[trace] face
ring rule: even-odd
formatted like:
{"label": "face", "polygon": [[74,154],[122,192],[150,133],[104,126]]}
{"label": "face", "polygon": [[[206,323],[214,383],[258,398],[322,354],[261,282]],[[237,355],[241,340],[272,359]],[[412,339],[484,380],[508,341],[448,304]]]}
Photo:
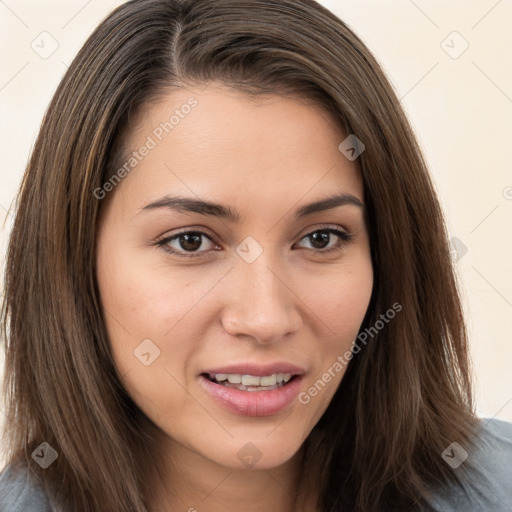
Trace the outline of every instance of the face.
{"label": "face", "polygon": [[188,454],[222,466],[270,468],[283,464],[295,455],[329,404],[343,376],[350,351],[369,304],[373,281],[368,232],[364,221],[363,183],[355,162],[348,160],[337,148],[346,137],[320,109],[293,98],[276,96],[252,97],[212,83],[207,87],[175,91],[143,110],[126,141],[127,154],[114,179],[95,194],[104,201],[98,239],[97,276],[113,357],[128,394],[161,431],[162,441],[172,454]]}

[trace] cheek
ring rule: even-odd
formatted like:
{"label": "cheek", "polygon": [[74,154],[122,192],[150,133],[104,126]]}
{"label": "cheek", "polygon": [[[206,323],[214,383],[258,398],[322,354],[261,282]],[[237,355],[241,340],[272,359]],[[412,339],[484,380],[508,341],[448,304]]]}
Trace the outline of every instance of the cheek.
{"label": "cheek", "polygon": [[107,311],[107,320],[117,338],[125,338],[128,332],[133,339],[153,337],[161,340],[186,316],[188,311],[205,295],[211,285],[210,281],[216,277],[184,269],[171,270],[169,266],[155,263],[140,251],[111,251],[117,257],[103,260],[100,256],[98,263],[98,274],[103,305]]}
{"label": "cheek", "polygon": [[136,400],[138,396],[146,398],[151,397],[161,399],[160,393],[165,390],[162,396],[180,396],[178,383],[185,384],[194,354],[200,349],[202,341],[201,334],[205,332],[201,327],[202,313],[198,318],[198,312],[204,311],[205,298],[225,272],[224,268],[209,269],[178,267],[172,268],[160,261],[156,263],[147,256],[148,251],[119,251],[112,243],[108,258],[103,258],[100,253],[98,260],[98,279],[113,358],[121,376],[126,376],[125,387]]}
{"label": "cheek", "polygon": [[112,354],[124,388],[134,401],[147,416],[158,425],[174,423],[170,420],[182,414],[193,415],[198,414],[183,388],[186,383],[187,369],[200,340],[194,340],[190,333],[187,314],[208,290],[207,283],[199,284],[193,281],[190,273],[175,272],[171,275],[168,269],[155,267],[142,259],[120,252],[118,258],[98,260],[98,276]]}
{"label": "cheek", "polygon": [[356,266],[347,264],[344,269],[338,268],[329,276],[310,278],[309,293],[303,295],[316,320],[317,329],[315,340],[318,348],[314,351],[316,355],[314,368],[298,397],[298,401],[309,419],[308,428],[312,428],[327,408],[333,397],[353,356],[352,349],[369,304],[373,286],[373,272],[370,258],[360,258]]}
{"label": "cheek", "polygon": [[370,258],[360,258],[354,262],[348,261],[341,267],[337,267],[322,273],[306,273],[306,278],[302,280],[302,296],[309,307],[317,318],[317,325],[323,328],[323,335],[319,337],[335,348],[343,348],[351,343],[356,337],[369,305],[373,286],[373,271]]}
{"label": "cheek", "polygon": [[337,363],[333,376],[331,370],[332,383],[339,383],[348,363],[347,357],[357,337],[370,302],[373,286],[373,271],[370,257],[362,256],[351,261],[346,261],[343,267],[338,267],[320,275],[306,274],[308,277],[303,282],[302,296],[316,319],[316,340],[321,350],[318,351],[318,366],[317,371],[324,372],[332,368],[335,363],[341,361],[341,367]]}

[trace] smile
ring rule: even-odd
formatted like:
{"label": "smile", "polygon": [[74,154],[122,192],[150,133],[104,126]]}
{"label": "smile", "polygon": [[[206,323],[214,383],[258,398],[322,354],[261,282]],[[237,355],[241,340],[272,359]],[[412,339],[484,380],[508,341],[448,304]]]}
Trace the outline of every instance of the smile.
{"label": "smile", "polygon": [[275,415],[288,408],[296,401],[304,375],[295,375],[279,373],[269,375],[257,376],[246,374],[216,374],[212,375],[203,373],[199,377],[200,384],[213,403],[233,414],[252,417]]}
{"label": "smile", "polygon": [[263,391],[267,391],[280,388],[290,381],[294,376],[289,373],[278,373],[270,375],[262,376],[235,374],[228,374],[221,373],[207,376],[212,382],[228,387],[244,391],[254,391],[258,392]]}

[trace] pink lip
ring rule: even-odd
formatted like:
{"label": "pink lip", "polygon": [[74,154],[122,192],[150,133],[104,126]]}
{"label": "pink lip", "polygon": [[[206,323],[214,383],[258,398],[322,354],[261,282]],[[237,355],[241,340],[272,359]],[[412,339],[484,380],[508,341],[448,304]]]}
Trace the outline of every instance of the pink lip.
{"label": "pink lip", "polygon": [[[303,376],[299,374],[282,387],[268,391],[245,391],[234,388],[227,387],[211,381],[204,375],[199,376],[200,383],[206,391],[208,395],[214,399],[222,407],[235,414],[245,416],[270,416],[276,414],[284,409],[292,403],[296,399],[299,392]],[[258,370],[251,375],[268,375],[274,373],[293,373],[289,371],[269,371],[267,367],[264,372]],[[227,371],[221,371],[215,370],[215,373],[240,373],[250,375],[250,371],[245,373],[240,371],[240,367],[236,368],[235,372],[232,367]]]}
{"label": "pink lip", "polygon": [[258,376],[265,376],[280,373],[288,373],[294,375],[301,375],[305,373],[304,369],[288,363],[275,363],[263,365],[259,365],[251,362],[247,362],[238,364],[209,369],[202,372],[212,376],[216,374],[234,374]]}

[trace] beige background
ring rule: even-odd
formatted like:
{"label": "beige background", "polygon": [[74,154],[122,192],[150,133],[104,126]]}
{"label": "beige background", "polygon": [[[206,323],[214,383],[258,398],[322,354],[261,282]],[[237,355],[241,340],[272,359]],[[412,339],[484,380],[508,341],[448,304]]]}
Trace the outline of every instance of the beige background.
{"label": "beige background", "polygon": [[[430,165],[448,220],[451,236],[458,239],[459,254],[454,252],[462,285],[472,345],[479,414],[512,421],[512,246],[512,31],[512,0],[436,0],[323,0],[324,4],[348,23],[373,51],[389,76],[409,115]],[[8,211],[18,187],[44,111],[63,73],[86,38],[109,11],[123,1],[0,0],[0,45],[2,49],[0,64],[0,262],[3,271],[5,247],[12,219]],[[41,56],[37,53],[48,52],[55,47],[54,54]]]}

